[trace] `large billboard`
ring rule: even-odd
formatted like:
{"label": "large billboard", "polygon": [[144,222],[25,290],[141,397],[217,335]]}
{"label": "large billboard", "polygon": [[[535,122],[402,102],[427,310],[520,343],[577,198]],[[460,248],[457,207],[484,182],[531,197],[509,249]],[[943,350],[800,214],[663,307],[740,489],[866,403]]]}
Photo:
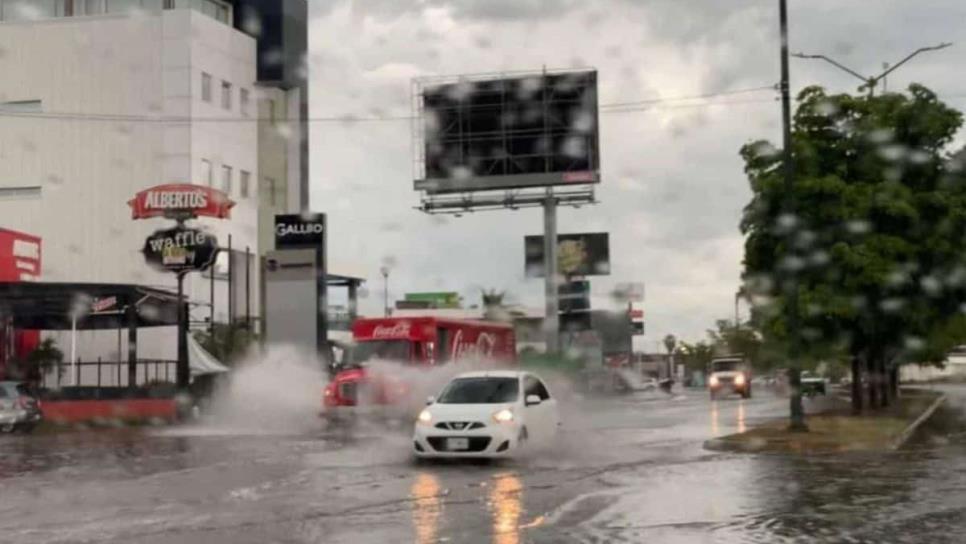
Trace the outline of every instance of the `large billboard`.
{"label": "large billboard", "polygon": [[[558,256],[558,274],[569,277],[576,276],[610,275],[609,246],[609,233],[578,233],[576,234],[561,234],[557,236]],[[544,277],[544,237],[539,235],[525,236],[524,246],[525,252],[525,271],[527,277]]]}
{"label": "large billboard", "polygon": [[416,101],[420,106],[421,138],[417,146],[419,168],[416,173],[415,189],[431,194],[546,186],[599,183],[599,169],[597,73],[592,70],[562,72],[541,72],[518,76],[481,78],[461,77],[452,82],[420,84]]}

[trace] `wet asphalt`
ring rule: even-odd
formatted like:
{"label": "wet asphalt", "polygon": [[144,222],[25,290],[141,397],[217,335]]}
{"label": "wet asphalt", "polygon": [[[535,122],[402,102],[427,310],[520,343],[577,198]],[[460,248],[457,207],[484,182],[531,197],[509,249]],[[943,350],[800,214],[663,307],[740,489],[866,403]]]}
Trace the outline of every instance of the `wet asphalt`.
{"label": "wet asphalt", "polygon": [[962,542],[966,529],[966,430],[958,414],[966,405],[966,388],[949,387],[950,402],[911,444],[897,452],[802,457],[711,452],[701,448],[705,439],[735,432],[785,413],[787,401],[761,392],[749,400],[730,399],[712,402],[699,390],[672,396],[649,392],[615,399],[568,400],[564,408],[565,431],[553,449],[506,462],[415,463],[410,457],[407,432],[368,425],[348,433],[318,426],[294,432],[268,428],[239,429],[204,423],[184,426],[0,437],[0,542],[212,543],[371,543],[676,542]]}

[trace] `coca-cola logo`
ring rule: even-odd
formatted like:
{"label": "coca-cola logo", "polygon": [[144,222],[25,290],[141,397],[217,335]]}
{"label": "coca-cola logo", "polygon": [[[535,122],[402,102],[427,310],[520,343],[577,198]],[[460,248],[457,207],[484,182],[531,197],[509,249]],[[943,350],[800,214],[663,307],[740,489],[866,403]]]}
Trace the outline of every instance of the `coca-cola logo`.
{"label": "coca-cola logo", "polygon": [[374,338],[391,338],[408,337],[410,332],[410,323],[407,321],[400,321],[390,326],[386,325],[378,325],[373,329],[372,336]]}
{"label": "coca-cola logo", "polygon": [[464,357],[489,357],[493,354],[496,344],[496,339],[495,335],[485,332],[481,332],[478,336],[475,342],[468,342],[464,340],[464,334],[462,328],[456,332],[453,338],[451,354],[451,359],[458,359]]}

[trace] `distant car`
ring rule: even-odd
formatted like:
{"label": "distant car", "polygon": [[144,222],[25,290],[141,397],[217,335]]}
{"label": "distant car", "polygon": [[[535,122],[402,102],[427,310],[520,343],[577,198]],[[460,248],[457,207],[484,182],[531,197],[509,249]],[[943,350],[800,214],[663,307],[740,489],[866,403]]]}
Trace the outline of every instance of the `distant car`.
{"label": "distant car", "polygon": [[800,378],[802,395],[808,397],[813,397],[820,394],[824,396],[827,394],[827,380],[812,373],[807,371],[803,371]]}
{"label": "distant car", "polygon": [[724,395],[735,393],[740,395],[744,398],[750,398],[752,394],[752,380],[750,364],[740,355],[734,355],[713,358],[709,365],[708,387],[710,398],[714,400]]}
{"label": "distant car", "polygon": [[0,381],[0,433],[10,433],[17,431],[30,432],[41,421],[42,417],[37,400],[29,391],[26,385],[20,382],[10,381]]}
{"label": "distant car", "polygon": [[465,372],[451,380],[443,389],[437,398],[430,397],[426,407],[419,415],[415,424],[413,439],[414,455],[419,458],[442,457],[508,457],[526,445],[545,445],[550,443],[556,435],[559,423],[558,405],[543,380],[531,373],[520,371]]}

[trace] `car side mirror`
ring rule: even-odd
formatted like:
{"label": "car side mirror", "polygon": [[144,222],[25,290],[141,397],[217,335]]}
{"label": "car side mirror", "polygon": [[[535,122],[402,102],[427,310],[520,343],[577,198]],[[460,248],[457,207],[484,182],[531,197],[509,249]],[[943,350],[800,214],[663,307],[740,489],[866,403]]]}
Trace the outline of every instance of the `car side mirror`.
{"label": "car side mirror", "polygon": [[428,406],[433,404],[436,400],[434,396],[431,395],[427,397],[426,401],[426,405]]}
{"label": "car side mirror", "polygon": [[525,399],[525,405],[527,406],[538,405],[542,402],[541,398],[537,395],[527,395]]}

